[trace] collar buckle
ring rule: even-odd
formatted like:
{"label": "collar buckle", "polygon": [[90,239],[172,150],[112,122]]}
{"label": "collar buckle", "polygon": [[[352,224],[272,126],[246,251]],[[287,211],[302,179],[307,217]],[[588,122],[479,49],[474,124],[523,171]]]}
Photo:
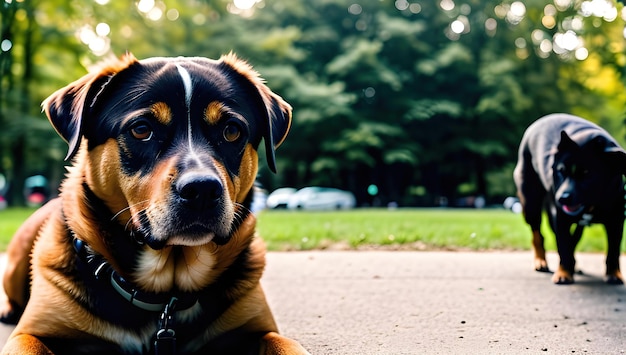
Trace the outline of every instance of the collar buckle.
{"label": "collar buckle", "polygon": [[169,302],[165,306],[159,320],[159,329],[156,333],[156,338],[154,342],[155,355],[171,355],[175,354],[176,346],[176,335],[173,328],[174,322],[173,314],[176,310],[178,300],[176,297],[172,297]]}

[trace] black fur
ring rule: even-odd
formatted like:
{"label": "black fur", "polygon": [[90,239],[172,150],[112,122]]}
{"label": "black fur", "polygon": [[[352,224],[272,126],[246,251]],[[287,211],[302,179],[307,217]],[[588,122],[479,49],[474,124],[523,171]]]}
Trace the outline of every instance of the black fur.
{"label": "black fur", "polygon": [[[539,119],[528,127],[521,141],[519,152],[519,158],[514,174],[514,178],[522,205],[525,219],[535,233],[539,233],[543,208],[547,209],[551,227],[556,236],[561,268],[573,275],[575,266],[574,250],[582,232],[582,228],[589,222],[605,224],[608,241],[607,262],[607,275],[612,275],[619,270],[619,258],[624,220],[624,193],[622,177],[626,171],[626,153],[606,131],[591,122],[575,116],[564,114],[552,114]],[[568,283],[574,279],[562,281],[557,283]],[[572,228],[575,223],[578,227]]]}
{"label": "black fur", "polygon": [[[139,115],[132,109],[138,107],[147,107],[152,103],[160,101],[168,103],[171,107],[174,115],[186,115],[184,92],[180,78],[177,73],[176,64],[183,63],[193,76],[202,83],[194,83],[194,93],[191,100],[201,99],[206,102],[220,101],[235,109],[236,115],[232,117],[241,127],[245,133],[237,147],[242,150],[247,141],[257,148],[264,138],[268,165],[272,171],[276,172],[274,149],[282,141],[290,127],[290,114],[283,109],[274,97],[264,97],[257,87],[228,64],[210,59],[196,57],[194,58],[154,58],[133,63],[123,70],[108,76],[91,78],[87,76],[83,79],[85,83],[89,82],[89,90],[72,90],[66,94],[71,100],[50,103],[49,117],[59,134],[69,143],[68,160],[76,153],[80,144],[82,135],[101,138],[89,142],[90,149],[102,143],[108,138],[115,137],[129,129],[131,125],[141,119],[152,122],[149,111]],[[172,135],[156,137],[156,141],[166,144],[177,143],[169,141],[176,135],[172,129]],[[230,168],[237,162],[237,154],[223,154],[223,156],[233,156],[232,161],[224,161],[225,165]],[[125,168],[140,170],[137,166],[127,161]],[[207,137],[217,147],[220,143],[211,137]],[[191,115],[202,115],[204,112],[190,112]],[[150,90],[150,98],[141,94]],[[119,85],[123,85],[125,89],[119,91]],[[253,100],[240,100],[243,96]],[[237,115],[245,120],[237,120]],[[210,135],[205,129],[205,134]],[[143,161],[138,157],[137,161]]]}

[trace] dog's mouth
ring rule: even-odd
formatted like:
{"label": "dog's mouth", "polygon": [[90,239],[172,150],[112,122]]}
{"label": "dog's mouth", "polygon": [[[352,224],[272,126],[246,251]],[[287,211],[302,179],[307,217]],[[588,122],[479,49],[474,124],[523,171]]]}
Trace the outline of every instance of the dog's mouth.
{"label": "dog's mouth", "polygon": [[235,213],[230,205],[220,206],[210,209],[193,210],[184,205],[164,206],[156,203],[132,214],[132,227],[136,241],[140,244],[144,244],[155,250],[159,250],[169,246],[191,247],[204,245],[212,242],[221,245],[228,243],[235,219]]}
{"label": "dog's mouth", "polygon": [[143,214],[133,233],[135,240],[140,244],[144,244],[155,250],[159,250],[169,246],[199,246],[214,242],[218,244],[223,244],[228,240],[227,235],[227,228],[222,228],[214,223],[204,223],[199,221],[183,223],[179,220],[175,222],[166,223],[164,222],[155,224],[148,221],[148,218]]}
{"label": "dog's mouth", "polygon": [[160,250],[167,246],[197,246],[206,244],[212,241],[215,237],[215,233],[204,227],[198,226],[193,226],[188,229],[181,231],[176,235],[163,238],[164,237],[156,237],[155,235],[151,234],[142,235],[138,240],[140,243],[148,245],[151,248],[155,250]]}
{"label": "dog's mouth", "polygon": [[583,211],[585,207],[583,204],[578,204],[570,205],[564,204],[566,205],[561,205],[561,209],[567,214],[571,216],[575,216],[579,214]]}

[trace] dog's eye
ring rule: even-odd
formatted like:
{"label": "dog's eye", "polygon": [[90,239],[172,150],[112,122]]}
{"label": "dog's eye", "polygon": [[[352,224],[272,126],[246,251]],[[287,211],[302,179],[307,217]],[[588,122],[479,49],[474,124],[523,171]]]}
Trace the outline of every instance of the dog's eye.
{"label": "dog's eye", "polygon": [[130,131],[134,138],[143,141],[147,141],[151,139],[153,135],[153,132],[150,126],[144,123],[140,123],[131,127]]}
{"label": "dog's eye", "polygon": [[228,142],[233,142],[237,140],[241,135],[241,130],[240,126],[234,123],[228,123],[225,127],[223,131],[223,135],[224,139]]}
{"label": "dog's eye", "polygon": [[565,165],[563,163],[559,163],[556,167],[556,171],[560,173],[565,173],[566,169]]}

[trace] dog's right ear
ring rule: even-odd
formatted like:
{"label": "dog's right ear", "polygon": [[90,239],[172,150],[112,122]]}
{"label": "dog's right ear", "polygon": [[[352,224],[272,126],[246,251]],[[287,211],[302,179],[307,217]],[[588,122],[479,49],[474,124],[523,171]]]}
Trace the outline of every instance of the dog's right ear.
{"label": "dog's right ear", "polygon": [[42,107],[55,130],[67,142],[69,147],[66,160],[70,159],[77,151],[80,145],[82,133],[83,122],[87,110],[93,105],[97,98],[111,78],[117,73],[138,61],[132,54],[127,54],[119,59],[102,62],[96,69],[79,79],[63,88],[59,89],[42,102]]}

